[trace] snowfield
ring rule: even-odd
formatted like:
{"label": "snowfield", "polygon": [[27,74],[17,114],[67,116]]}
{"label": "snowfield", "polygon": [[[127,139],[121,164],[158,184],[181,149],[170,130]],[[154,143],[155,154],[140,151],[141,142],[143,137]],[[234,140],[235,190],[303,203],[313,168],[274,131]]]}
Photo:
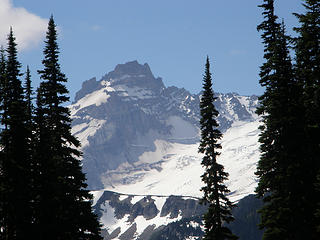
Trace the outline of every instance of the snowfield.
{"label": "snowfield", "polygon": [[[128,169],[128,166],[121,166],[115,171],[113,176],[117,179],[132,178],[132,182],[128,184],[113,183],[111,187],[106,187],[105,190],[113,191],[125,194],[142,195],[162,195],[166,196],[173,195],[200,197],[202,196],[200,189],[202,185],[201,176],[204,171],[201,165],[202,156],[198,152],[198,144],[186,144],[172,143],[162,140],[155,141],[156,149],[154,152],[146,152],[140,157],[140,161],[130,165],[130,170],[126,171],[122,168]],[[229,179],[226,183],[231,192],[230,197],[231,201],[236,201],[249,194],[253,193],[257,183],[254,173],[256,169],[256,165],[259,158],[259,145],[258,141],[259,133],[258,127],[259,121],[253,122],[238,122],[224,134],[221,142],[222,146],[221,154],[218,158],[218,162],[225,166],[225,171],[229,173]],[[142,168],[139,166],[158,163],[159,168]]]}
{"label": "snowfield", "polygon": [[[118,171],[119,176],[124,178],[138,176],[132,183],[126,184],[117,184],[100,191],[93,191],[94,199],[93,205],[95,205],[105,190],[114,191],[120,193],[119,200],[124,201],[128,196],[133,195],[130,202],[133,205],[140,201],[147,195],[151,196],[154,203],[159,212],[154,218],[147,219],[143,216],[138,216],[132,221],[129,214],[124,215],[120,220],[115,215],[115,210],[110,206],[109,201],[105,201],[100,209],[102,213],[100,220],[104,227],[109,233],[117,233],[118,237],[112,238],[116,240],[130,229],[134,229],[134,235],[132,239],[139,239],[140,235],[148,228],[157,229],[157,228],[182,219],[180,213],[176,218],[171,218],[169,214],[165,216],[161,216],[161,211],[169,195],[185,196],[181,198],[185,200],[192,198],[201,198],[202,196],[200,189],[202,185],[201,176],[204,170],[201,166],[201,156],[198,152],[198,144],[180,144],[159,140],[155,142],[156,148],[155,152],[147,152],[142,155],[137,166],[158,163],[160,167],[157,169],[136,167],[137,169],[131,166],[131,171]],[[254,174],[259,156],[259,146],[258,142],[259,130],[258,131],[259,121],[253,122],[238,122],[224,134],[221,141],[222,147],[222,152],[217,161],[222,163],[229,174],[229,179],[226,183],[231,191],[229,198],[235,202],[249,194],[253,194],[257,184],[257,180]],[[189,222],[192,227],[197,227],[199,223]],[[197,239],[199,238],[191,236],[186,239]]]}

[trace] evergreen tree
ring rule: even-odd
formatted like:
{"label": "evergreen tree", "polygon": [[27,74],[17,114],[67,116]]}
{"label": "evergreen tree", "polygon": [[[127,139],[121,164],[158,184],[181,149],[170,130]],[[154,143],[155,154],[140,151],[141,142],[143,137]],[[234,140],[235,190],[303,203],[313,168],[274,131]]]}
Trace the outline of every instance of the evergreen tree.
{"label": "evergreen tree", "polygon": [[39,179],[40,172],[35,159],[35,127],[34,106],[32,102],[34,93],[32,89],[31,82],[31,74],[28,65],[25,75],[25,80],[23,88],[24,93],[25,105],[25,110],[27,134],[26,144],[27,146],[27,157],[30,164],[30,176],[29,174],[30,187],[29,191],[30,191],[31,202],[30,209],[32,218],[31,221],[32,224],[29,228],[29,234],[33,237],[37,234],[38,230],[35,223],[36,219],[36,215],[35,211],[36,205],[36,200],[38,196],[38,189],[36,185],[37,183],[36,179]]}
{"label": "evergreen tree", "polygon": [[58,49],[56,27],[52,16],[49,21],[44,51],[43,69],[38,71],[42,80],[37,95],[37,108],[36,112],[37,132],[37,151],[36,156],[41,175],[39,181],[39,197],[37,214],[39,214],[38,223],[40,232],[39,239],[101,239],[100,235],[100,226],[91,208],[92,195],[86,189],[85,176],[82,172],[80,159],[81,154],[77,149],[80,145],[79,141],[71,134],[71,124],[70,113],[67,107],[62,106],[69,100],[67,95],[68,91],[64,84],[67,80],[66,76],[61,72],[58,60],[59,48]]}
{"label": "evergreen tree", "polygon": [[200,113],[201,117],[200,121],[201,135],[201,139],[199,148],[199,152],[204,154],[202,164],[205,169],[204,173],[201,177],[205,185],[205,186],[200,189],[204,192],[204,196],[202,202],[209,205],[208,212],[204,215],[205,229],[204,239],[211,240],[215,240],[238,239],[227,227],[223,226],[223,223],[230,223],[233,219],[231,212],[233,205],[226,195],[230,192],[224,184],[224,181],[227,180],[228,175],[224,170],[223,165],[217,163],[217,157],[221,154],[217,151],[222,148],[219,142],[222,136],[221,132],[217,129],[218,125],[216,119],[219,114],[214,105],[215,98],[212,89],[212,82],[210,68],[209,58],[207,57],[203,82],[203,92],[200,104]]}
{"label": "evergreen tree", "polygon": [[320,162],[319,160],[320,152],[320,69],[320,0],[304,0],[305,14],[295,14],[301,26],[294,28],[298,34],[297,38],[295,40],[296,66],[296,76],[299,82],[303,87],[303,97],[301,103],[306,110],[304,115],[305,123],[304,133],[305,131],[305,137],[303,143],[305,156],[304,157],[304,165],[300,170],[304,175],[304,194],[303,198],[305,203],[305,213],[304,217],[306,225],[313,226],[309,231],[313,233],[312,238],[315,239],[320,239],[320,233],[315,232],[315,228],[320,225],[319,219],[316,221],[314,213],[315,208],[319,210],[320,204],[320,200],[314,196],[317,192],[315,189],[315,184],[317,181],[317,176],[320,172]]}
{"label": "evergreen tree", "polygon": [[[3,104],[5,91],[6,73],[6,64],[5,51],[1,45],[0,52],[0,123],[2,126],[3,112]],[[5,193],[4,184],[3,164],[4,158],[3,152],[4,151],[0,150],[0,226],[4,226],[4,201],[3,197]],[[0,228],[0,239],[2,239],[4,234],[2,228]],[[2,127],[1,126],[0,132],[2,131]]]}
{"label": "evergreen tree", "polygon": [[21,76],[20,69],[21,64],[17,61],[17,52],[15,40],[12,29],[11,29],[8,37],[7,58],[5,66],[5,80],[1,84],[5,93],[2,97],[2,124],[4,128],[1,132],[0,138],[2,160],[1,169],[2,180],[1,187],[2,222],[1,231],[1,237],[4,239],[25,239],[29,237],[28,233],[31,223],[31,214],[30,177],[30,165],[27,148],[27,133],[25,109],[26,104],[24,100],[23,91],[19,77]]}
{"label": "evergreen tree", "polygon": [[262,37],[265,48],[265,52],[264,57],[266,61],[261,67],[260,74],[260,83],[265,89],[264,94],[259,98],[260,102],[260,106],[256,112],[262,117],[263,126],[260,126],[261,133],[259,138],[261,154],[256,173],[259,179],[259,182],[256,191],[259,197],[263,197],[265,203],[261,211],[261,222],[260,226],[265,229],[263,237],[264,240],[273,239],[302,239],[309,235],[308,230],[309,226],[304,224],[305,219],[303,215],[304,203],[302,200],[305,193],[301,168],[304,164],[303,159],[303,148],[298,140],[303,139],[304,115],[304,109],[300,102],[302,94],[301,86],[295,79],[291,62],[287,41],[288,37],[285,34],[285,27],[277,22],[277,17],[274,13],[274,0],[264,0],[264,4],[260,5],[263,10],[264,20],[258,27],[258,31],[263,31]]}
{"label": "evergreen tree", "polygon": [[[1,45],[0,52],[0,107],[1,119],[2,121],[3,113],[3,108],[5,104],[4,103],[6,91],[5,89],[6,87],[6,60],[5,51],[3,47]],[[2,125],[2,122],[1,123]]]}
{"label": "evergreen tree", "polygon": [[33,97],[33,92],[31,84],[31,76],[29,66],[27,66],[25,82],[24,87],[24,95],[26,103],[26,113],[28,120],[29,123],[31,124],[33,117],[33,108],[34,108],[32,103]]}

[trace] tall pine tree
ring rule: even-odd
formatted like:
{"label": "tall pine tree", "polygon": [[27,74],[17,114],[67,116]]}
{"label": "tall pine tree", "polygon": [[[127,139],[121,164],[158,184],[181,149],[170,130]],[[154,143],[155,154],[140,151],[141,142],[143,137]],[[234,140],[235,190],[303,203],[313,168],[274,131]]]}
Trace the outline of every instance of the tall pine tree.
{"label": "tall pine tree", "polygon": [[[6,59],[5,50],[2,45],[0,49],[0,113],[1,119],[2,121],[3,114],[3,110],[6,91],[5,89],[6,87]],[[2,125],[2,122],[1,123]]]}
{"label": "tall pine tree", "polygon": [[7,54],[7,59],[5,63],[5,78],[1,82],[2,91],[6,91],[2,96],[2,124],[4,128],[1,132],[1,155],[2,159],[1,168],[2,181],[1,186],[2,223],[1,230],[1,237],[4,239],[25,239],[31,237],[29,234],[29,229],[32,223],[32,219],[31,204],[32,200],[30,190],[31,185],[30,178],[30,163],[28,153],[28,134],[27,121],[25,113],[26,105],[24,99],[22,84],[19,78],[21,77],[20,69],[21,65],[17,59],[17,51],[15,39],[11,28],[8,38],[8,45],[6,50]]}
{"label": "tall pine tree", "polygon": [[30,185],[30,189],[29,189],[31,200],[30,210],[32,218],[31,221],[31,225],[28,230],[29,230],[29,235],[33,237],[37,234],[38,230],[35,223],[36,222],[35,205],[37,197],[38,192],[37,191],[36,181],[39,177],[40,173],[39,169],[37,167],[37,163],[35,160],[35,124],[33,99],[33,95],[34,93],[32,89],[31,82],[31,74],[28,65],[25,74],[25,79],[23,87],[23,91],[25,102],[25,110],[24,110],[26,118],[27,137],[26,140],[27,152],[27,156],[30,167],[30,173],[29,177]]}
{"label": "tall pine tree", "polygon": [[261,154],[256,173],[259,179],[259,182],[256,191],[259,197],[263,197],[265,204],[261,210],[261,227],[265,228],[263,239],[301,239],[310,236],[308,232],[309,227],[304,223],[305,203],[303,200],[305,192],[304,188],[302,168],[304,164],[304,150],[299,140],[304,138],[303,130],[304,126],[304,109],[301,105],[302,90],[301,86],[294,76],[293,68],[291,62],[284,25],[277,22],[277,17],[274,13],[274,0],[264,0],[264,3],[259,6],[263,9],[264,21],[258,26],[258,30],[263,32],[262,37],[265,48],[265,52],[264,57],[266,61],[261,67],[260,74],[260,83],[265,89],[264,94],[259,98],[260,102],[260,106],[256,112],[262,117],[263,125],[260,127],[261,133],[259,138]]}
{"label": "tall pine tree", "polygon": [[25,80],[24,87],[24,95],[26,103],[26,113],[28,120],[28,121],[31,125],[33,118],[33,109],[34,109],[32,101],[33,99],[33,92],[31,84],[31,75],[30,70],[28,65],[27,67]]}
{"label": "tall pine tree", "polygon": [[210,70],[209,58],[207,57],[205,68],[205,72],[203,80],[203,91],[200,104],[200,113],[201,117],[200,121],[201,137],[199,152],[204,154],[202,164],[205,169],[204,173],[201,177],[205,185],[205,186],[200,189],[203,191],[204,195],[202,202],[209,205],[208,212],[204,215],[205,229],[204,240],[217,240],[238,239],[227,227],[223,226],[224,223],[228,223],[233,220],[231,212],[233,205],[226,195],[230,192],[224,184],[224,181],[227,180],[228,175],[224,170],[223,165],[217,163],[217,159],[221,146],[219,142],[222,136],[221,132],[217,129],[219,125],[216,120],[219,114],[214,105],[215,98],[212,88],[212,80]]}
{"label": "tall pine tree", "polygon": [[320,0],[304,0],[305,13],[301,14],[295,14],[301,26],[294,28],[298,35],[295,41],[296,65],[295,64],[296,76],[299,82],[303,87],[303,97],[301,103],[305,108],[305,137],[303,142],[305,155],[304,159],[305,163],[303,167],[300,171],[304,173],[304,180],[305,190],[304,201],[306,205],[305,207],[305,224],[311,226],[312,226],[311,232],[313,232],[312,239],[320,239],[320,234],[315,231],[316,227],[320,225],[320,218],[315,218],[314,209],[319,209],[320,202],[319,199],[314,197],[317,192],[315,185],[320,176],[320,163],[319,159],[320,153],[320,70]]}
{"label": "tall pine tree", "polygon": [[66,76],[61,72],[58,60],[59,50],[57,42],[57,36],[56,27],[52,16],[49,21],[44,51],[43,69],[38,71],[42,80],[37,95],[37,144],[37,152],[36,156],[41,175],[38,183],[39,187],[38,214],[39,235],[40,239],[101,239],[100,234],[100,226],[97,220],[91,209],[91,204],[92,196],[86,188],[85,176],[82,172],[81,163],[79,159],[81,154],[77,149],[80,145],[79,141],[71,134],[71,123],[70,114],[68,108],[63,105],[69,100],[68,91],[64,84],[67,80]]}
{"label": "tall pine tree", "polygon": [[[5,98],[4,97],[5,92],[6,72],[6,62],[5,51],[1,45],[0,52],[0,124],[1,127],[0,130],[1,133],[3,126],[2,128],[3,110],[4,104],[3,102]],[[5,193],[4,182],[3,166],[4,160],[4,155],[2,150],[0,150],[0,226],[4,226],[4,198],[3,198]],[[3,228],[0,228],[0,239],[2,239],[4,235]]]}

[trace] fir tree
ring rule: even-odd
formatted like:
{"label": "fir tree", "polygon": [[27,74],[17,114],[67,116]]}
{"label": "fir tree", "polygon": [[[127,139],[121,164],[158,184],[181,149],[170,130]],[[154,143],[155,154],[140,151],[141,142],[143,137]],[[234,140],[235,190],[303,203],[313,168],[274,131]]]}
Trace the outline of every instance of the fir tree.
{"label": "fir tree", "polygon": [[[2,126],[3,110],[4,105],[3,100],[4,102],[5,89],[6,83],[5,85],[6,79],[6,64],[5,51],[1,45],[0,54],[0,122]],[[4,182],[3,164],[4,158],[3,152],[4,151],[0,150],[0,226],[4,226],[4,200],[3,198],[5,193]],[[4,235],[3,230],[5,230],[0,228],[0,239],[2,239]],[[0,132],[2,131],[2,127],[1,128]]]}
{"label": "fir tree", "polygon": [[100,235],[100,226],[91,208],[92,195],[86,189],[85,176],[82,172],[80,159],[81,153],[77,149],[80,145],[79,141],[71,134],[71,123],[70,114],[68,108],[63,106],[69,99],[68,92],[64,84],[67,80],[66,76],[61,72],[58,60],[59,50],[57,42],[57,36],[56,27],[52,16],[49,21],[44,51],[43,69],[38,71],[42,80],[37,95],[37,146],[37,151],[36,156],[41,174],[39,184],[40,188],[37,214],[39,214],[39,218],[38,222],[40,233],[39,235],[40,239],[101,239]]}
{"label": "fir tree", "polygon": [[33,97],[33,92],[31,84],[31,76],[29,66],[27,66],[25,81],[24,88],[24,94],[27,106],[26,107],[26,113],[28,120],[29,123],[31,124],[33,116],[33,108],[34,108],[32,103]]}
{"label": "fir tree", "polygon": [[5,68],[5,80],[2,86],[5,91],[2,101],[2,123],[4,128],[1,132],[1,149],[2,161],[1,172],[2,182],[1,186],[2,216],[1,237],[4,239],[25,239],[30,237],[29,230],[31,223],[31,215],[30,174],[30,164],[28,154],[28,150],[27,141],[28,139],[25,110],[26,105],[24,100],[23,91],[19,77],[21,76],[20,69],[21,65],[17,59],[17,52],[15,38],[11,28],[8,38],[7,57]]}
{"label": "fir tree", "polygon": [[[1,46],[0,51],[0,104],[1,122],[4,116],[3,115],[4,108],[3,110],[3,108],[5,104],[4,102],[5,98],[6,90],[6,60],[5,51],[3,47],[4,46]],[[2,125],[2,122],[1,123]]]}
{"label": "fir tree", "polygon": [[29,229],[30,236],[35,237],[33,236],[37,235],[38,230],[36,227],[36,215],[35,211],[36,205],[36,200],[38,196],[38,186],[36,185],[38,181],[36,181],[39,177],[40,173],[35,157],[35,127],[34,106],[32,101],[34,93],[32,89],[31,82],[31,74],[28,65],[25,75],[25,80],[23,88],[24,93],[25,105],[25,110],[27,134],[26,144],[27,146],[27,157],[30,164],[30,176],[29,174],[30,187],[29,191],[30,191],[31,202],[30,209],[32,218],[31,221],[31,225]]}
{"label": "fir tree", "polygon": [[231,212],[233,205],[226,195],[230,192],[224,184],[224,181],[227,180],[228,175],[224,170],[223,165],[217,163],[217,159],[221,146],[219,142],[222,136],[221,132],[218,129],[218,124],[216,120],[219,114],[214,105],[215,98],[212,89],[212,82],[210,68],[209,58],[207,57],[203,82],[203,92],[200,104],[200,113],[201,117],[200,121],[201,135],[201,139],[199,148],[199,152],[204,154],[202,164],[205,169],[204,173],[201,177],[205,185],[205,186],[200,189],[204,192],[204,197],[202,198],[202,202],[209,205],[208,212],[204,215],[205,229],[204,239],[213,240],[237,239],[238,238],[226,227],[222,224],[231,222],[233,219]]}
{"label": "fir tree", "polygon": [[302,143],[304,147],[304,164],[300,171],[304,174],[303,183],[305,187],[303,199],[305,204],[304,209],[304,213],[305,225],[311,226],[309,232],[313,233],[311,239],[320,239],[320,233],[315,231],[316,227],[320,225],[319,218],[317,222],[314,213],[315,209],[319,209],[320,202],[318,198],[314,197],[317,192],[314,187],[317,180],[317,176],[320,172],[320,163],[319,159],[320,153],[320,70],[320,4],[319,0],[304,0],[305,14],[295,14],[299,21],[300,26],[293,29],[299,34],[295,40],[296,66],[295,64],[296,76],[299,82],[303,87],[303,97],[301,103],[306,110],[304,116],[305,121],[304,126],[305,137]]}
{"label": "fir tree", "polygon": [[266,61],[261,67],[260,74],[260,83],[265,89],[264,94],[259,98],[260,102],[260,106],[256,112],[262,117],[263,125],[260,126],[261,133],[259,138],[261,154],[256,173],[259,179],[259,182],[256,191],[259,197],[263,197],[265,204],[261,210],[261,222],[260,227],[265,229],[263,237],[264,240],[273,239],[301,239],[305,236],[307,227],[303,223],[303,219],[301,215],[303,206],[302,200],[304,194],[303,187],[301,183],[301,175],[300,168],[303,164],[303,149],[297,139],[303,139],[303,116],[304,110],[300,103],[302,92],[301,87],[295,79],[291,62],[284,25],[277,22],[277,17],[274,13],[274,0],[264,0],[264,4],[260,5],[263,10],[264,20],[258,27],[258,31],[263,31],[262,37],[265,48],[265,52],[264,57]]}

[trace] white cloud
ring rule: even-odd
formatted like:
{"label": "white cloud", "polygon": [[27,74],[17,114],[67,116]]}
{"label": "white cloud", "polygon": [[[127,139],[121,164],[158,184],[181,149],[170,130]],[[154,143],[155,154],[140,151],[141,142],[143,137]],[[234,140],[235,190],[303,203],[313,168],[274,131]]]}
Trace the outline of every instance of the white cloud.
{"label": "white cloud", "polygon": [[16,38],[16,42],[18,45],[18,49],[22,50],[33,47],[43,40],[47,27],[48,20],[40,17],[34,14],[27,11],[26,9],[14,7],[12,4],[12,0],[0,0],[0,45],[6,46],[7,42],[7,38],[11,25]]}

